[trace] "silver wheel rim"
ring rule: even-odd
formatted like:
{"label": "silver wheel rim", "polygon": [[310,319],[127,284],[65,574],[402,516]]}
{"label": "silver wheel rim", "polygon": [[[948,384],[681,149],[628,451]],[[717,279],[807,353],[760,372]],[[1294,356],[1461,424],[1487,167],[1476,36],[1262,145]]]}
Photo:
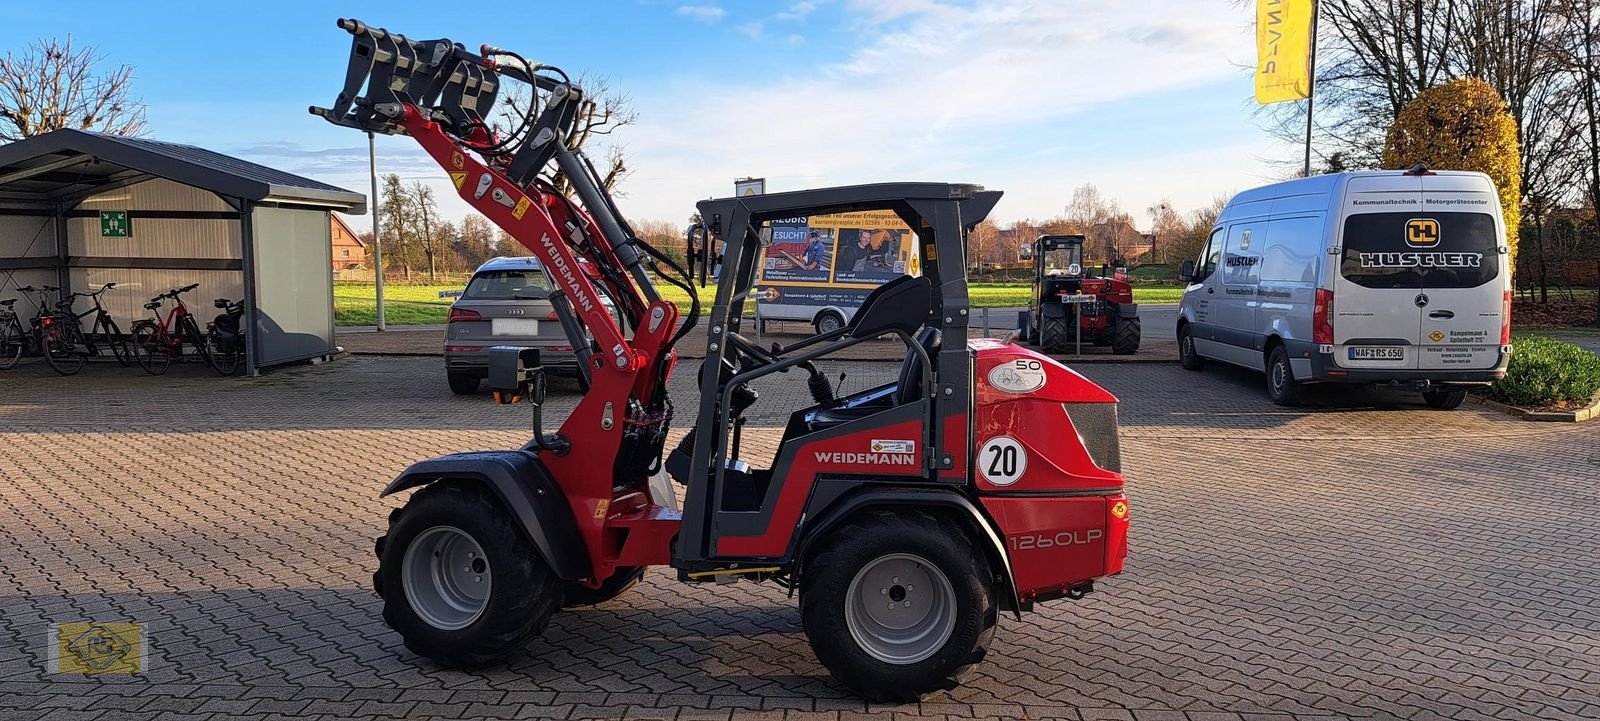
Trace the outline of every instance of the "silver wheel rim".
{"label": "silver wheel rim", "polygon": [[1182,354],[1186,357],[1193,357],[1194,351],[1192,336],[1189,332],[1185,331],[1183,338],[1183,343],[1181,347]]}
{"label": "silver wheel rim", "polygon": [[821,333],[830,333],[842,327],[842,323],[833,315],[827,315],[819,323]]}
{"label": "silver wheel rim", "polygon": [[491,588],[491,575],[487,560],[479,544],[467,533],[451,526],[437,526],[420,533],[407,548],[401,569],[403,586],[409,605],[419,618],[431,626],[443,630],[458,630],[471,624],[482,614],[487,604]]}
{"label": "silver wheel rim", "polygon": [[1285,374],[1284,365],[1281,363],[1274,363],[1272,368],[1271,379],[1272,384],[1275,391],[1281,393],[1284,387]]}
{"label": "silver wheel rim", "polygon": [[940,569],[919,556],[900,553],[878,557],[860,569],[851,582],[845,603],[846,624],[857,646],[877,660],[896,665],[912,664],[929,658],[940,650],[952,635],[955,627],[957,602],[951,582]]}

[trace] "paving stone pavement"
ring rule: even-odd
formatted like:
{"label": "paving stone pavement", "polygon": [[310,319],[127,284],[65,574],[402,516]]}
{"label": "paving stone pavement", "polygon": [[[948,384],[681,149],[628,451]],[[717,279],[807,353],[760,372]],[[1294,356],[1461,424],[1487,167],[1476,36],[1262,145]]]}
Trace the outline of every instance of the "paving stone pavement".
{"label": "paving stone pavement", "polygon": [[[1004,618],[990,657],[966,686],[912,705],[867,705],[849,696],[815,663],[793,604],[779,588],[758,585],[682,586],[660,569],[621,600],[559,615],[541,640],[509,663],[472,671],[441,670],[410,654],[383,624],[370,585],[372,543],[395,500],[375,494],[401,467],[425,455],[522,443],[526,412],[448,393],[435,358],[357,358],[242,380],[181,367],[161,379],[98,364],[69,379],[30,363],[0,379],[0,719],[243,718],[644,718],[667,719],[1041,718],[1227,721],[1305,718],[1600,719],[1600,425],[1532,424],[1479,410],[1429,411],[1407,395],[1324,390],[1309,409],[1281,409],[1264,402],[1259,376],[1224,368],[1191,373],[1169,364],[1085,366],[1081,371],[1119,395],[1134,526],[1128,571],[1080,602],[1051,602],[1019,621]],[[150,643],[148,672],[135,678],[45,674],[47,624],[80,620],[143,622]],[[775,451],[777,425],[801,396],[803,377],[779,376],[766,386],[747,435],[754,455]],[[893,377],[892,363],[845,363],[829,368],[857,389]],[[683,424],[692,413],[693,382],[681,373],[674,386]],[[574,389],[558,384],[550,411],[558,417],[574,404]]]}

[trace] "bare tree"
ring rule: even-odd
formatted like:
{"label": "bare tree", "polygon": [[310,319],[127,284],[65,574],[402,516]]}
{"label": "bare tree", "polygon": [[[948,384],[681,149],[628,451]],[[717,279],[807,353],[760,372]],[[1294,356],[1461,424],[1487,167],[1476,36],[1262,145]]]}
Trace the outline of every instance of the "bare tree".
{"label": "bare tree", "polygon": [[420,241],[422,250],[427,262],[429,282],[437,280],[437,239],[433,222],[438,213],[437,206],[432,189],[421,181],[415,181],[411,188],[412,206],[415,210],[418,226],[414,229]]}
{"label": "bare tree", "polygon": [[[383,177],[381,190],[380,215],[387,251],[385,257],[398,262],[403,272],[404,278],[409,281],[411,276],[411,260],[413,231],[412,227],[415,215],[413,200],[397,174],[388,174]],[[376,272],[381,273],[385,270],[377,267]]]}
{"label": "bare tree", "polygon": [[[606,155],[596,170],[600,183],[607,192],[615,192],[618,186],[630,173],[624,147],[608,139],[618,129],[637,123],[638,114],[631,106],[631,100],[627,94],[612,89],[607,77],[583,73],[573,83],[584,91],[573,127],[562,141],[570,149],[600,150]],[[529,88],[520,85],[509,88],[502,98],[502,109],[491,124],[502,137],[520,127],[528,113],[541,110],[531,106],[532,94]],[[556,169],[551,177],[552,183],[563,193],[571,193],[570,183],[563,173]]]}
{"label": "bare tree", "polygon": [[36,41],[20,54],[7,53],[0,61],[0,141],[10,142],[64,128],[92,130],[119,135],[138,135],[144,131],[146,119],[145,106],[131,91],[132,67],[125,65],[106,67],[104,56],[93,47],[76,48],[70,36],[66,40],[44,39]]}

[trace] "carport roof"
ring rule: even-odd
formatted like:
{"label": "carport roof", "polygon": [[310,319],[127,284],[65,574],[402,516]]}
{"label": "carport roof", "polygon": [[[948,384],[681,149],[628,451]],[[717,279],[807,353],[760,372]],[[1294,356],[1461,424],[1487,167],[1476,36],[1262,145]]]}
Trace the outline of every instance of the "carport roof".
{"label": "carport roof", "polygon": [[153,178],[164,178],[225,196],[260,202],[284,202],[324,207],[356,214],[366,213],[365,195],[198,147],[143,138],[124,137],[71,129],[63,129],[0,146],[0,203],[45,204],[78,199],[110,187],[120,187]]}

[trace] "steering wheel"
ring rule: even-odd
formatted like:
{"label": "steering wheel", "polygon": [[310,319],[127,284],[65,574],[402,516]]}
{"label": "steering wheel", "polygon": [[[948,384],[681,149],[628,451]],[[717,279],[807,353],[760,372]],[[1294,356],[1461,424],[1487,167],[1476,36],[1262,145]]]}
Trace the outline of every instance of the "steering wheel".
{"label": "steering wheel", "polygon": [[770,365],[779,361],[778,357],[748,339],[737,333],[731,332],[726,335],[728,341],[743,357],[755,362],[759,366]]}
{"label": "steering wheel", "polygon": [[[766,350],[739,334],[730,332],[726,335],[727,340],[742,357],[752,362],[752,367],[761,367],[779,362],[781,358],[773,352]],[[810,360],[797,365],[809,375],[807,383],[808,390],[814,401],[825,406],[832,406],[836,401],[831,384]],[[786,368],[779,372],[787,372]]]}

